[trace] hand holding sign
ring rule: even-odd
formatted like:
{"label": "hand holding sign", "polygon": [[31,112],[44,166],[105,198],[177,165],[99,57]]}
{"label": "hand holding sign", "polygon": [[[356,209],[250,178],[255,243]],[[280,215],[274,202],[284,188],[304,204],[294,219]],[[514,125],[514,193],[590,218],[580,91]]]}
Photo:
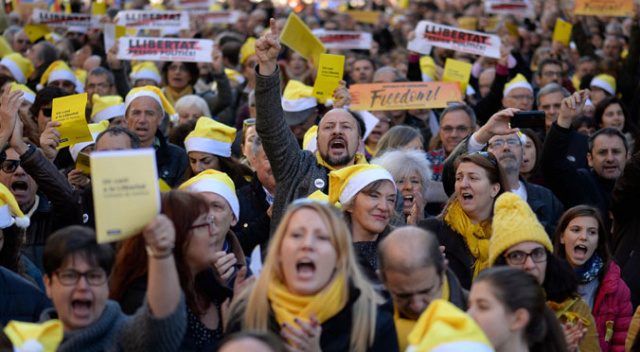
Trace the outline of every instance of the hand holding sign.
{"label": "hand holding sign", "polygon": [[277,28],[275,19],[271,18],[270,21],[270,32],[265,33],[263,37],[259,38],[255,43],[255,48],[259,63],[259,73],[264,76],[269,76],[275,72],[277,63],[277,57],[281,49],[281,45],[278,38],[279,33]]}

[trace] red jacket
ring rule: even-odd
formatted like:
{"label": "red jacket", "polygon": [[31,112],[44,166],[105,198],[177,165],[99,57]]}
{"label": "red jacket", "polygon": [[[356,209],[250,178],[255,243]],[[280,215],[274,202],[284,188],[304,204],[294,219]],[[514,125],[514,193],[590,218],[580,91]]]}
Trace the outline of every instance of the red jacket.
{"label": "red jacket", "polygon": [[[620,277],[620,267],[612,261],[607,270],[598,290],[593,309],[593,315],[595,320],[599,338],[599,342],[603,352],[611,351],[613,352],[625,352],[625,341],[633,313],[633,309],[630,297],[630,291],[628,287]],[[612,322],[613,326],[607,327],[607,322]]]}

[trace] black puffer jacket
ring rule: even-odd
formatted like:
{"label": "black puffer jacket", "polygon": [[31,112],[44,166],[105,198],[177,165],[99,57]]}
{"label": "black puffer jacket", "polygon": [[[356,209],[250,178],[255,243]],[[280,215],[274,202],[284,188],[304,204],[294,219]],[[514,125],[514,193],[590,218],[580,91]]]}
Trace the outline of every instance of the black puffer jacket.
{"label": "black puffer jacket", "polygon": [[185,150],[169,142],[159,129],[156,133],[157,140],[159,143],[156,147],[156,161],[159,178],[163,179],[170,187],[178,186],[183,180],[183,176],[188,165],[188,158]]}

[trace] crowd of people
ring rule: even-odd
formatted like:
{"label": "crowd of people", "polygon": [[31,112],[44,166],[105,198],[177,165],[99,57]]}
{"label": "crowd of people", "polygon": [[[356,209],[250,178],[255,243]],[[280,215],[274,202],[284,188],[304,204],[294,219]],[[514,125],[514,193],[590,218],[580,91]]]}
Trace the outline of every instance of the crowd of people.
{"label": "crowd of people", "polygon": [[[502,14],[490,14],[481,0],[341,1],[293,2],[230,0],[214,10],[235,10],[233,23],[211,24],[194,14],[190,30],[141,30],[135,36],[213,39],[211,62],[120,60],[118,42],[106,48],[102,28],[51,28],[60,35],[33,35],[30,19],[16,9],[8,15],[0,47],[0,351],[102,351],[544,351],[549,352],[640,351],[640,222],[635,202],[640,196],[640,7],[629,17],[575,16],[572,0],[521,1],[531,13],[514,8]],[[154,148],[162,210],[138,235],[114,243],[98,244],[91,172],[80,168],[81,158],[97,152]],[[460,100],[439,108],[352,111],[351,87],[366,83],[441,82],[446,62],[455,59],[472,67]],[[319,72],[312,57],[281,44],[279,37],[293,12],[311,29],[372,34],[370,49],[327,49],[330,54],[345,56],[344,76],[329,100],[316,97],[313,87]],[[433,46],[429,55],[408,50],[421,20],[500,36],[499,59]],[[54,99],[87,92],[85,112],[92,140],[61,148],[60,121],[51,121]],[[179,3],[127,2],[129,9],[174,10]],[[553,38],[558,17],[572,25],[569,45]],[[517,128],[516,120],[526,111],[541,111],[531,128]],[[87,3],[70,1],[72,12],[92,12]],[[100,23],[115,23],[118,12],[114,5]],[[378,19],[368,20],[349,10],[367,11]]]}

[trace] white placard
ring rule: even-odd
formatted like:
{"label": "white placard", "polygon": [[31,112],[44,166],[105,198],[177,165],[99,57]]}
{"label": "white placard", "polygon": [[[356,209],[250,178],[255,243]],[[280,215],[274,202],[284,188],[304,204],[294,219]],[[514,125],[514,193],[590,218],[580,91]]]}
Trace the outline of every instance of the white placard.
{"label": "white placard", "polygon": [[485,0],[485,13],[490,14],[506,14],[521,15],[525,17],[535,17],[535,11],[533,3],[531,0]]}
{"label": "white placard", "polygon": [[321,28],[312,31],[313,34],[321,40],[326,49],[331,49],[335,48],[338,49],[350,49],[371,50],[372,34],[367,32],[347,31],[329,31]]}
{"label": "white placard", "polygon": [[67,28],[71,26],[93,28],[100,27],[100,20],[101,16],[97,15],[83,14],[72,13],[72,14],[61,13],[45,11],[39,8],[35,8],[32,15],[33,24],[44,24],[50,27],[60,27]]}
{"label": "white placard", "polygon": [[235,23],[238,19],[240,11],[218,11],[196,10],[188,11],[193,18],[197,17],[202,19],[205,23],[210,24],[231,24]]}
{"label": "white placard", "polygon": [[129,29],[135,28],[138,29],[190,29],[188,11],[152,11],[132,10],[120,11],[116,17],[117,21],[117,24],[125,27]]}
{"label": "white placard", "polygon": [[195,62],[211,62],[212,58],[213,44],[213,40],[203,39],[185,39],[163,38],[137,37],[121,37],[119,40],[119,49],[117,58],[123,60],[156,61],[172,61]]}
{"label": "white placard", "polygon": [[501,40],[498,36],[485,33],[460,29],[455,27],[447,26],[426,21],[420,21],[416,27],[415,34],[416,37],[408,47],[411,50],[421,52],[413,48],[429,45],[467,53],[495,58],[500,58],[500,52]]}
{"label": "white placard", "polygon": [[178,2],[180,7],[184,9],[190,9],[194,8],[205,9],[209,9],[214,2],[215,4],[215,0],[179,0]]}

